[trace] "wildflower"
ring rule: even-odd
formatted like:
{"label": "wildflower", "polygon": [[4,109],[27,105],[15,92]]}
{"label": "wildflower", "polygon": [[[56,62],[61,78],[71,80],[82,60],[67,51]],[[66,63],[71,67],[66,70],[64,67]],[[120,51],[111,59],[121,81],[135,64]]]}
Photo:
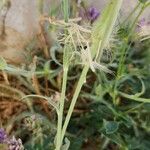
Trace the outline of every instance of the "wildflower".
{"label": "wildflower", "polygon": [[93,22],[97,19],[100,14],[100,13],[95,7],[91,7],[90,9],[89,7],[88,13],[88,17],[91,22]]}
{"label": "wildflower", "polygon": [[140,40],[145,40],[149,38],[150,38],[150,22],[147,22],[145,18],[144,18],[140,20],[137,27],[137,31],[138,35],[143,39]]}
{"label": "wildflower", "polygon": [[9,150],[24,150],[24,147],[23,147],[21,139],[18,139],[18,140],[13,136],[12,138],[7,141],[7,143]]}
{"label": "wildflower", "polygon": [[79,15],[83,20],[87,20],[91,22],[92,23],[97,19],[100,14],[100,12],[94,7],[90,7],[90,8],[86,10],[84,9],[80,9]]}
{"label": "wildflower", "polygon": [[139,27],[141,27],[146,25],[147,23],[145,18],[143,18],[139,21],[138,26]]}
{"label": "wildflower", "polygon": [[2,143],[7,139],[7,135],[4,129],[2,128],[0,128],[0,143]]}
{"label": "wildflower", "polygon": [[23,147],[21,139],[19,139],[17,140],[14,136],[11,138],[7,137],[7,135],[4,129],[2,128],[0,128],[0,144],[1,142],[3,146],[7,146],[8,148],[8,150],[24,150],[24,147]]}

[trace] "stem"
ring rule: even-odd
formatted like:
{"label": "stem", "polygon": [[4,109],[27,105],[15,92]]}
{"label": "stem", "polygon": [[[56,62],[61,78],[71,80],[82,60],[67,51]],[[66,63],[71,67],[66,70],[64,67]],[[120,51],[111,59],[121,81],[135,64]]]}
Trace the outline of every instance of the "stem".
{"label": "stem", "polygon": [[63,58],[63,78],[62,89],[60,101],[59,107],[58,120],[57,127],[56,146],[56,150],[60,150],[62,144],[61,137],[63,117],[63,113],[65,100],[65,96],[67,83],[67,78],[69,66],[69,55],[70,57],[69,53],[70,54],[69,52],[71,47],[66,42],[65,44]]}
{"label": "stem", "polygon": [[[121,56],[119,61],[119,65],[117,73],[116,80],[117,81],[119,80],[122,75],[124,71],[124,64],[126,57],[126,52],[129,50],[130,46],[129,44],[129,46],[127,45],[131,36],[134,31],[136,24],[136,23],[143,12],[147,6],[148,5],[143,5],[140,11],[131,25],[129,34],[125,42],[124,41],[124,46],[122,48]],[[116,104],[116,97],[118,93],[117,90],[117,84],[116,81],[114,87],[113,92],[113,103]],[[137,5],[137,6],[132,13],[134,13],[140,5]]]}
{"label": "stem", "polygon": [[137,5],[129,15],[121,24],[121,26],[125,24],[132,16],[137,10],[139,8],[140,4],[139,2]]}
{"label": "stem", "polygon": [[[67,77],[69,65],[69,48],[70,48],[68,44],[69,43],[65,43],[63,58],[63,80],[62,89],[60,101],[59,108],[58,120],[57,127],[56,146],[56,150],[60,150],[61,148],[61,147],[63,140],[61,140],[62,132],[63,115],[64,108],[65,98],[65,97],[67,82]],[[63,0],[62,2],[63,6],[63,10],[64,18],[65,22],[68,22],[69,16],[69,4],[68,0]],[[67,31],[64,32],[67,34]]]}
{"label": "stem", "polygon": [[62,142],[67,128],[68,126],[68,124],[70,120],[74,107],[80,92],[82,87],[86,80],[86,76],[89,69],[89,66],[86,66],[84,67],[79,80],[74,94],[69,108],[65,121],[62,129],[61,142]]}
{"label": "stem", "polygon": [[66,89],[67,81],[68,67],[65,67],[64,70],[63,75],[63,79],[62,90],[60,102],[59,111],[58,117],[57,132],[57,137],[56,141],[57,139],[56,144],[56,150],[60,150],[62,144],[61,137],[62,124],[63,120],[63,112],[64,108],[65,96]]}
{"label": "stem", "polygon": [[123,46],[121,50],[121,54],[119,62],[119,64],[117,72],[116,81],[114,86],[112,98],[113,98],[113,104],[117,105],[116,104],[117,89],[117,82],[120,78],[124,71],[124,66],[123,65],[125,61],[126,57],[126,53],[127,45],[126,43],[128,42],[128,38],[126,42],[124,40]]}
{"label": "stem", "polygon": [[135,28],[136,24],[136,23],[141,15],[144,11],[146,7],[147,6],[143,5],[139,13],[135,19],[132,25],[131,25],[129,37],[129,39],[132,34]]}
{"label": "stem", "polygon": [[63,11],[64,17],[65,22],[68,22],[69,16],[69,4],[68,0],[63,0],[62,3],[63,7]]}

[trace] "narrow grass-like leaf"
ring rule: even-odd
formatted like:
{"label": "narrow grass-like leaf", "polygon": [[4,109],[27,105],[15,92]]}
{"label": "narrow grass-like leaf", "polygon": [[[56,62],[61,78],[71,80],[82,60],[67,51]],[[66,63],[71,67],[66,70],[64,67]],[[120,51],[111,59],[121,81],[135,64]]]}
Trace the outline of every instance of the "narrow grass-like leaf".
{"label": "narrow grass-like leaf", "polygon": [[[56,110],[57,114],[59,114],[59,110],[57,105],[51,98],[39,95],[28,95],[21,98],[24,99],[31,97],[41,98],[47,100],[51,106],[53,106]],[[28,98],[28,100],[29,100],[29,99]]]}
{"label": "narrow grass-like leaf", "polygon": [[107,45],[110,39],[111,33],[112,35],[113,28],[117,19],[120,8],[121,8],[122,0],[111,0],[107,7],[104,10],[102,14],[95,24],[94,25],[92,32],[92,45],[91,52],[93,57],[95,57],[96,54],[96,59],[100,60],[103,50]]}
{"label": "narrow grass-like leaf", "polygon": [[62,3],[63,7],[62,5],[64,17],[65,22],[68,22],[69,16],[69,0],[62,0]]}
{"label": "narrow grass-like leaf", "polygon": [[121,92],[119,92],[120,95],[130,100],[134,100],[134,101],[146,103],[150,103],[150,98],[146,99],[148,98],[145,98],[137,97],[135,93],[135,95],[131,95]]}

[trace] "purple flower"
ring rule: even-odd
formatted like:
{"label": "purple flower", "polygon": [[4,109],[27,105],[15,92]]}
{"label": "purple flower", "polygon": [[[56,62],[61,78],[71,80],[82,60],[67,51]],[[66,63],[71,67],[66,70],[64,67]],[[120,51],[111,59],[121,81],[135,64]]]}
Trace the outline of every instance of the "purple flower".
{"label": "purple flower", "polygon": [[100,13],[96,8],[92,7],[90,9],[89,7],[88,14],[88,18],[89,18],[91,22],[93,22],[97,19],[100,14]]}
{"label": "purple flower", "polygon": [[138,25],[141,27],[147,24],[146,20],[147,19],[143,18],[139,21]]}
{"label": "purple flower", "polygon": [[21,139],[19,139],[17,140],[14,136],[11,138],[7,137],[7,135],[4,129],[2,128],[0,128],[0,143],[2,143],[4,145],[8,146],[8,150],[23,150],[24,148],[22,144],[22,143]]}
{"label": "purple flower", "polygon": [[86,9],[81,8],[79,12],[79,16],[84,20],[89,21],[92,23],[97,19],[100,14],[100,12],[94,7],[90,7],[90,8],[86,10]]}
{"label": "purple flower", "polygon": [[2,128],[0,128],[0,143],[2,143],[7,139],[7,135],[4,129]]}
{"label": "purple flower", "polygon": [[18,140],[13,136],[12,138],[7,141],[7,143],[9,150],[24,150],[24,147],[23,147],[21,139],[18,139]]}
{"label": "purple flower", "polygon": [[150,22],[148,21],[144,18],[143,18],[140,20],[139,21],[136,28],[136,32],[142,35],[142,36],[147,35],[149,34],[150,30]]}

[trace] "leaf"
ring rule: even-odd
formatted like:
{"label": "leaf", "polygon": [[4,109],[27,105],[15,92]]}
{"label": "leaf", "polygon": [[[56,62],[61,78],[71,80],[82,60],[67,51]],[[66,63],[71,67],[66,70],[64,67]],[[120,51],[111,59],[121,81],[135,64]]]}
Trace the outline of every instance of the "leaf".
{"label": "leaf", "polygon": [[125,142],[124,141],[120,135],[121,134],[115,133],[117,134],[108,134],[110,135],[106,134],[108,135],[104,134],[107,138],[109,138],[110,141],[112,141],[118,145],[123,146],[121,147],[125,146]]}
{"label": "leaf", "polygon": [[25,96],[21,99],[25,99],[31,97],[41,98],[47,100],[48,101],[50,105],[54,107],[57,113],[58,116],[59,112],[59,111],[57,103],[54,102],[51,98],[52,97],[48,97],[39,95],[29,95]]}
{"label": "leaf", "polygon": [[104,10],[102,14],[98,20],[96,21],[92,30],[92,45],[91,49],[92,57],[95,57],[96,54],[96,59],[100,60],[103,50],[108,44],[110,40],[111,35],[113,31],[114,26],[118,16],[119,12],[120,9],[122,4],[122,0],[111,0]]}
{"label": "leaf", "polygon": [[134,100],[134,101],[146,103],[150,103],[150,98],[144,98],[138,97],[135,95],[130,95],[122,92],[118,92],[120,95],[130,100]]}
{"label": "leaf", "polygon": [[[131,95],[125,93],[120,91],[118,93],[123,97],[128,98],[126,99],[137,101],[137,102],[150,103],[150,98],[143,98],[139,96],[142,96],[145,92],[146,90],[145,85],[141,78],[137,77],[140,81],[142,86],[141,89],[141,91]],[[126,80],[128,79],[129,80],[133,79],[129,76],[127,77],[126,77],[121,81],[122,83]]]}
{"label": "leaf", "polygon": [[70,141],[67,139],[69,138],[65,138],[65,143],[62,147],[61,150],[68,150],[70,145]]}
{"label": "leaf", "polygon": [[108,121],[104,120],[104,127],[106,131],[106,134],[111,134],[115,133],[118,129],[119,127],[119,123],[114,121]]}
{"label": "leaf", "polygon": [[51,46],[50,52],[52,60],[57,64],[61,66],[63,65],[57,60],[56,56],[56,52],[61,52],[61,46],[56,43],[52,48]]}
{"label": "leaf", "polygon": [[47,61],[44,65],[44,70],[45,74],[50,74],[51,73],[50,66],[50,61]]}
{"label": "leaf", "polygon": [[141,81],[143,80],[139,78],[141,82],[142,86],[141,92],[135,94],[136,97],[139,97],[144,94],[145,90],[145,86],[143,81]]}
{"label": "leaf", "polygon": [[2,57],[0,57],[0,70],[4,70],[7,66],[7,64],[4,58]]}
{"label": "leaf", "polygon": [[121,118],[120,122],[122,122],[125,126],[129,128],[134,125],[133,120],[131,117],[125,114],[120,114],[120,120]]}

